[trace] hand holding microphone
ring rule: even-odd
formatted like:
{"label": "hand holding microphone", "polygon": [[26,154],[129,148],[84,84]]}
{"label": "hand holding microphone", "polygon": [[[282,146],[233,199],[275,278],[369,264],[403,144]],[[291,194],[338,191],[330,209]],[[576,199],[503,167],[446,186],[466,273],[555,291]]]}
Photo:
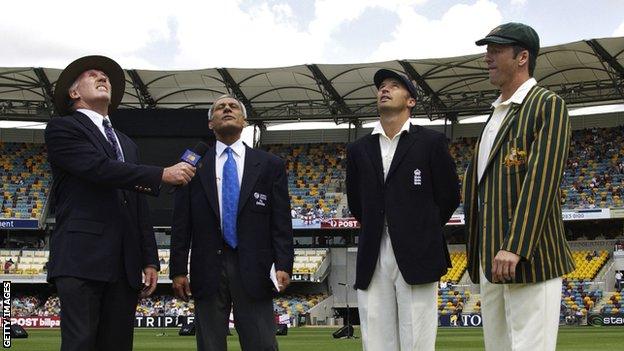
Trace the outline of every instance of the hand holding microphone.
{"label": "hand holding microphone", "polygon": [[[181,157],[181,162],[178,163],[170,167],[164,168],[162,179],[163,183],[175,186],[184,186],[190,181],[195,174],[196,169],[195,167],[207,150],[209,146],[203,142],[198,142],[193,149],[189,150],[187,149]],[[169,193],[175,192],[175,188],[172,188]]]}
{"label": "hand holding microphone", "polygon": [[162,177],[162,182],[170,185],[179,186],[186,185],[191,180],[195,173],[195,167],[187,163],[183,162],[180,162],[172,166],[168,167],[164,169]]}

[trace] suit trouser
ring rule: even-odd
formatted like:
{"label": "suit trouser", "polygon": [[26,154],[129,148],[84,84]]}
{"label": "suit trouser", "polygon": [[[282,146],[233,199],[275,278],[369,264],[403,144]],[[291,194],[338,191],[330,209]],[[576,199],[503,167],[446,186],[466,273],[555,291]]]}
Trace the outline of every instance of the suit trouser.
{"label": "suit trouser", "polygon": [[481,308],[482,312],[484,338],[486,350],[506,351],[504,350],[517,351],[523,350],[530,351],[548,351],[556,349],[556,345],[559,322],[562,279],[556,278],[537,283],[519,284],[493,284],[488,281],[480,267]]}
{"label": "suit trouser", "polygon": [[58,277],[54,280],[61,303],[61,351],[132,350],[133,344],[133,333],[136,308],[138,300],[138,291],[130,287],[124,274],[115,282],[110,283],[70,277]]}
{"label": "suit trouser", "polygon": [[434,350],[438,322],[437,307],[437,282],[414,285],[407,284],[399,271],[387,230],[383,232],[378,261],[371,282],[366,290],[357,290],[358,303],[364,351],[389,351]]}
{"label": "suit trouser", "polygon": [[242,276],[239,268],[237,251],[225,248],[223,252],[223,263],[218,291],[207,299],[195,299],[195,318],[197,347],[198,351],[227,351],[227,336],[230,312],[233,306],[233,311],[235,327],[239,335],[239,339],[242,351],[270,351],[277,350],[276,329],[276,324],[273,312],[273,301],[271,297],[261,300],[253,299],[247,294],[242,285]]}

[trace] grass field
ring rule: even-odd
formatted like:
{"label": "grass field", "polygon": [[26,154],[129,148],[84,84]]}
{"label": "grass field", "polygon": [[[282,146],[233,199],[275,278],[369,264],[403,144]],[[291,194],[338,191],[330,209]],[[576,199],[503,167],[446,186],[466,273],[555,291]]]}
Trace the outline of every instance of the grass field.
{"label": "grass field", "polygon": [[[558,345],[557,350],[594,350],[607,351],[624,350],[624,328],[618,327],[567,327],[559,329]],[[278,340],[281,351],[355,351],[361,349],[361,339],[337,340],[332,338],[331,333],[336,329],[328,328],[292,328],[286,336],[278,336]],[[157,336],[163,329],[135,329],[134,350],[153,351],[195,350],[195,337],[181,337],[177,335],[178,329],[166,329],[166,336]],[[436,350],[483,350],[482,332],[480,328],[439,328],[437,337]],[[29,329],[29,339],[13,339],[12,350],[35,351],[54,351],[59,350],[60,340],[60,329],[49,329],[45,330]],[[235,335],[228,339],[229,346],[228,350],[240,350],[238,339]],[[356,328],[356,335],[359,336],[359,330]]]}

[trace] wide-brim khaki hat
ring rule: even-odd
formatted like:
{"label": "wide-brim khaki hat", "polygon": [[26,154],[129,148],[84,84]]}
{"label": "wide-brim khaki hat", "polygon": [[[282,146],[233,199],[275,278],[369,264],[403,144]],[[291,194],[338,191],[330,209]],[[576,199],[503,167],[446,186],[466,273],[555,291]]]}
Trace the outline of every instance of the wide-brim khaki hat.
{"label": "wide-brim khaki hat", "polygon": [[105,73],[108,77],[112,87],[111,96],[111,101],[108,110],[109,114],[116,110],[120,103],[123,97],[125,89],[125,75],[123,70],[119,64],[108,57],[96,55],[92,55],[79,58],[68,65],[61,73],[56,83],[54,94],[54,103],[57,114],[61,116],[71,114],[71,101],[68,90],[78,77],[84,72],[91,69],[99,70]]}

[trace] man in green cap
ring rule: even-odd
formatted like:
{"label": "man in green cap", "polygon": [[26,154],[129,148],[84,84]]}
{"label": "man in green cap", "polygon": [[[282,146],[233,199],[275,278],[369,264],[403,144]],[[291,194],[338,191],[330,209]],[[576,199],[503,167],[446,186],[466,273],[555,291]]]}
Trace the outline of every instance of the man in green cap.
{"label": "man in green cap", "polygon": [[519,23],[507,23],[496,28],[475,44],[488,46],[485,58],[491,84],[500,89],[500,97],[492,104],[493,110],[484,128],[465,176],[463,194],[466,223],[468,266],[472,281],[480,284],[485,350],[555,350],[559,318],[561,276],[572,271],[574,266],[570,249],[566,241],[559,200],[559,187],[568,155],[571,133],[569,116],[564,100],[551,91],[538,86],[533,74],[539,49],[539,37],[533,28]]}

